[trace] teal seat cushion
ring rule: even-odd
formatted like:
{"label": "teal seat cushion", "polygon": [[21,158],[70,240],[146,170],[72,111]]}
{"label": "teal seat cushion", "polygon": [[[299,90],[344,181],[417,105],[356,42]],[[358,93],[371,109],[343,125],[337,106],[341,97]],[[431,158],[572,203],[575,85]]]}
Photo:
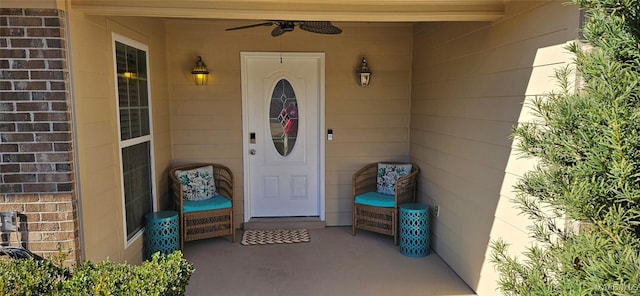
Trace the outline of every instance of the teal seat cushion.
{"label": "teal seat cushion", "polygon": [[395,205],[394,195],[387,195],[377,192],[368,192],[363,194],[355,196],[355,203],[365,205],[379,207],[394,207]]}
{"label": "teal seat cushion", "polygon": [[216,210],[220,209],[231,208],[232,204],[230,200],[221,195],[217,195],[212,198],[201,200],[196,201],[184,200],[183,205],[183,212],[187,213],[211,210]]}

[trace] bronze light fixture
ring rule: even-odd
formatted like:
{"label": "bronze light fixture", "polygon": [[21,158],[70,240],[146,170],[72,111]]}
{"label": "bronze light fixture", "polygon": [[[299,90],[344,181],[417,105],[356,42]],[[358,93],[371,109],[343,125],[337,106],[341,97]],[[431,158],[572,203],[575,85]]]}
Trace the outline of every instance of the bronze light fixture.
{"label": "bronze light fixture", "polygon": [[197,59],[196,64],[191,73],[193,77],[194,81],[196,85],[206,85],[208,81],[208,76],[209,72],[207,68],[205,63],[202,60],[201,56],[198,56],[198,61]]}
{"label": "bronze light fixture", "polygon": [[372,74],[365,57],[363,57],[360,65],[357,69],[356,72],[358,81],[361,86],[368,86],[370,81],[371,74]]}

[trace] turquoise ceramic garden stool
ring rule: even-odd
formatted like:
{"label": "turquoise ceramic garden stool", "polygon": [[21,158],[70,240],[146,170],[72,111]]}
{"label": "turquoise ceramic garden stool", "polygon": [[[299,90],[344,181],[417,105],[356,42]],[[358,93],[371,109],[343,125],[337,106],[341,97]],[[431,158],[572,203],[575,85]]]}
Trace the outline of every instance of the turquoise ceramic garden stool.
{"label": "turquoise ceramic garden stool", "polygon": [[423,257],[429,255],[429,214],[428,207],[425,205],[414,203],[409,203],[405,204],[401,204],[400,206],[400,250],[402,254],[411,257]]}
{"label": "turquoise ceramic garden stool", "polygon": [[160,252],[166,255],[180,249],[180,239],[178,213],[174,211],[161,211],[159,212],[153,212],[145,215],[146,227],[145,233],[146,251],[146,259],[150,259],[152,254]]}

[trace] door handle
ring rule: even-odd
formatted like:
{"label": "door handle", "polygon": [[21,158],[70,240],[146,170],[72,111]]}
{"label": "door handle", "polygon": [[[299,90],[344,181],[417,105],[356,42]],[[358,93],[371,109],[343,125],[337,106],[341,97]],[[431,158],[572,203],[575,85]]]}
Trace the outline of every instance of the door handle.
{"label": "door handle", "polygon": [[255,155],[256,154],[256,150],[254,149],[250,149],[249,153],[252,155]]}

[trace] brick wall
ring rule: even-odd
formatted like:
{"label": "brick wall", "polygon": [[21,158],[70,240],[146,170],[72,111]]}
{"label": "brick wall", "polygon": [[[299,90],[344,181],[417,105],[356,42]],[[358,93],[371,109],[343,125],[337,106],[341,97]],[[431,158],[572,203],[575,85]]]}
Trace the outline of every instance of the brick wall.
{"label": "brick wall", "polygon": [[70,194],[44,194],[32,195],[23,194],[19,195],[5,195],[0,201],[4,201],[0,207],[0,211],[17,211],[19,215],[15,223],[19,225],[19,232],[2,232],[2,242],[7,245],[24,246],[33,252],[46,258],[51,258],[58,255],[59,251],[66,254],[66,260],[69,264],[76,262],[79,258],[79,246],[77,220],[77,210],[74,196]]}
{"label": "brick wall", "polygon": [[71,251],[73,260],[78,260],[78,219],[74,183],[69,91],[68,93],[68,69],[65,50],[66,46],[64,12],[56,9],[36,9],[0,8],[0,203],[0,211],[18,211],[23,222],[19,233],[3,233],[3,243],[24,243],[36,253],[47,254],[58,250]]}

